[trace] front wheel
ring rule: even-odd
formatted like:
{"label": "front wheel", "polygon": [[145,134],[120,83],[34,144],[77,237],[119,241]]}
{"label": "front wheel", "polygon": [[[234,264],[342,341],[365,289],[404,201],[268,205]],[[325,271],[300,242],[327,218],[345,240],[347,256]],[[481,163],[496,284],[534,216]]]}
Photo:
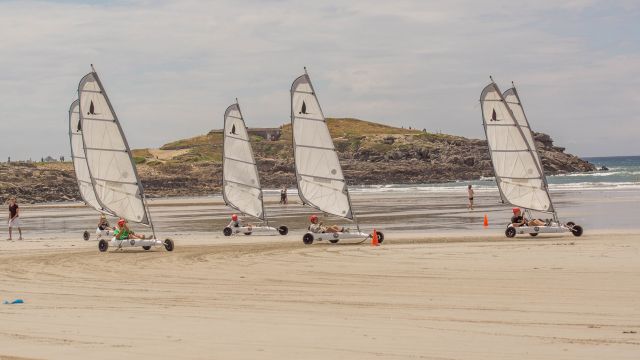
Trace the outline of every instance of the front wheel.
{"label": "front wheel", "polygon": [[382,232],[376,231],[378,238],[378,243],[382,244],[381,243],[384,241],[384,234]]}
{"label": "front wheel", "polygon": [[103,239],[101,240],[100,240],[98,244],[99,250],[101,252],[106,252],[108,249],[109,245],[107,241]]}
{"label": "front wheel", "polygon": [[308,233],[303,236],[303,243],[307,245],[308,245],[312,244],[314,239],[312,234],[311,234]]}
{"label": "front wheel", "polygon": [[147,251],[151,249],[151,246],[142,246],[143,249]]}
{"label": "front wheel", "polygon": [[279,231],[280,235],[284,235],[283,236],[288,234],[288,227],[283,225],[278,228],[278,233]]}
{"label": "front wheel", "polygon": [[330,239],[329,242],[333,244],[335,244],[339,242],[339,239]]}
{"label": "front wheel", "polygon": [[540,233],[529,233],[530,236],[534,237],[538,235]]}
{"label": "front wheel", "polygon": [[174,242],[170,239],[165,239],[163,243],[164,246],[166,250],[170,252],[174,250]]}
{"label": "front wheel", "polygon": [[581,226],[577,225],[573,225],[573,226],[571,229],[572,234],[577,237],[580,237],[583,233],[583,229]]}
{"label": "front wheel", "polygon": [[509,238],[513,238],[516,234],[516,229],[513,227],[508,227],[505,231],[505,235]]}
{"label": "front wheel", "polygon": [[224,236],[228,236],[232,235],[232,229],[229,227],[225,227],[223,230],[223,232]]}
{"label": "front wheel", "polygon": [[83,235],[83,239],[86,241],[88,241],[90,238],[90,233],[88,231],[84,231]]}

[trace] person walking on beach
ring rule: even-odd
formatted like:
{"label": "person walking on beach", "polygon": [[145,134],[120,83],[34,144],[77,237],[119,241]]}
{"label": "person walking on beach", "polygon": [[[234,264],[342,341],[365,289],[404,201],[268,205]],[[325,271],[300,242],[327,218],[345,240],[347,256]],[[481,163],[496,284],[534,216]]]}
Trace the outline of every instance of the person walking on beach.
{"label": "person walking on beach", "polygon": [[19,233],[19,240],[23,240],[22,236],[20,220],[19,215],[19,207],[16,202],[16,198],[12,196],[9,200],[9,217],[8,224],[9,236],[8,240],[12,240],[12,228],[17,226]]}
{"label": "person walking on beach", "polygon": [[283,205],[287,205],[288,201],[287,194],[287,190],[286,186],[283,186],[280,192],[281,197],[280,200],[280,204]]}
{"label": "person walking on beach", "polygon": [[468,187],[468,197],[469,201],[468,208],[469,210],[473,210],[474,191],[471,184],[469,184]]}

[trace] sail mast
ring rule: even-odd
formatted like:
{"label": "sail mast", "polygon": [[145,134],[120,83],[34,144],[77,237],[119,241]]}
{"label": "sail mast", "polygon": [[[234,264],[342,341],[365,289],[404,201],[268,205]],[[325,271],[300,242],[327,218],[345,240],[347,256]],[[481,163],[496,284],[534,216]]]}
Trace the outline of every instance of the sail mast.
{"label": "sail mast", "polygon": [[492,82],[484,88],[480,97],[483,117],[483,122],[490,152],[497,183],[503,199],[513,205],[533,210],[549,212],[551,207],[550,198],[541,175],[539,164],[523,131],[496,84]]}
{"label": "sail mast", "polygon": [[[506,100],[508,98],[504,96],[505,100],[512,112],[511,106],[514,105],[518,106],[522,114],[525,123],[531,137],[531,141],[530,146],[531,147],[543,181],[545,189],[549,197],[550,205],[550,212],[554,213],[554,217],[557,221],[557,214],[550,195],[549,196],[549,191],[547,179],[544,171],[544,167],[541,161],[540,153],[538,151],[530,124],[527,117],[518,92],[515,85],[512,80],[512,86],[513,94],[515,98],[517,103],[513,103]],[[522,128],[521,124],[517,122],[520,128]],[[505,91],[506,94],[509,90]]]}

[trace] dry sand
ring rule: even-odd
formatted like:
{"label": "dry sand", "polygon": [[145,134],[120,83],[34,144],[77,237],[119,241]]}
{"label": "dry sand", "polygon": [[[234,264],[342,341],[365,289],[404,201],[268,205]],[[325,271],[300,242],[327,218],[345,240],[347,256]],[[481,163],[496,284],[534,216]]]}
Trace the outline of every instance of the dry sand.
{"label": "dry sand", "polygon": [[0,305],[0,357],[79,359],[139,358],[310,359],[640,359],[640,235],[608,232],[589,232],[579,239],[567,234],[560,236],[521,237],[507,241],[498,229],[464,235],[388,235],[383,246],[328,244],[301,245],[300,233],[285,237],[222,237],[211,234],[194,234],[180,238],[173,254],[162,250],[98,253],[95,243],[72,239],[46,239],[0,243],[0,299],[23,298],[25,305]]}

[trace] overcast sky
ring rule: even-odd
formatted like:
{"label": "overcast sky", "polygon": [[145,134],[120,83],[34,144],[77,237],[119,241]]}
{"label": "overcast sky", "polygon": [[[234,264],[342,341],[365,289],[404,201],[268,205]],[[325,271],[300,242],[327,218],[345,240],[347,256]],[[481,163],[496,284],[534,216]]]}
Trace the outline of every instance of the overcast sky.
{"label": "overcast sky", "polygon": [[124,1],[0,1],[0,159],[24,159],[69,153],[67,110],[77,95],[77,84],[94,63],[133,148],[156,147],[173,140],[197,135],[221,127],[224,109],[238,96],[248,126],[276,126],[289,121],[289,91],[292,80],[307,66],[326,116],[350,117],[478,138],[483,138],[479,97],[491,74],[504,92],[514,79],[534,130],[545,132],[572,153],[584,156],[640,154],[640,1],[539,0],[535,1],[291,1],[287,0],[221,1]]}

